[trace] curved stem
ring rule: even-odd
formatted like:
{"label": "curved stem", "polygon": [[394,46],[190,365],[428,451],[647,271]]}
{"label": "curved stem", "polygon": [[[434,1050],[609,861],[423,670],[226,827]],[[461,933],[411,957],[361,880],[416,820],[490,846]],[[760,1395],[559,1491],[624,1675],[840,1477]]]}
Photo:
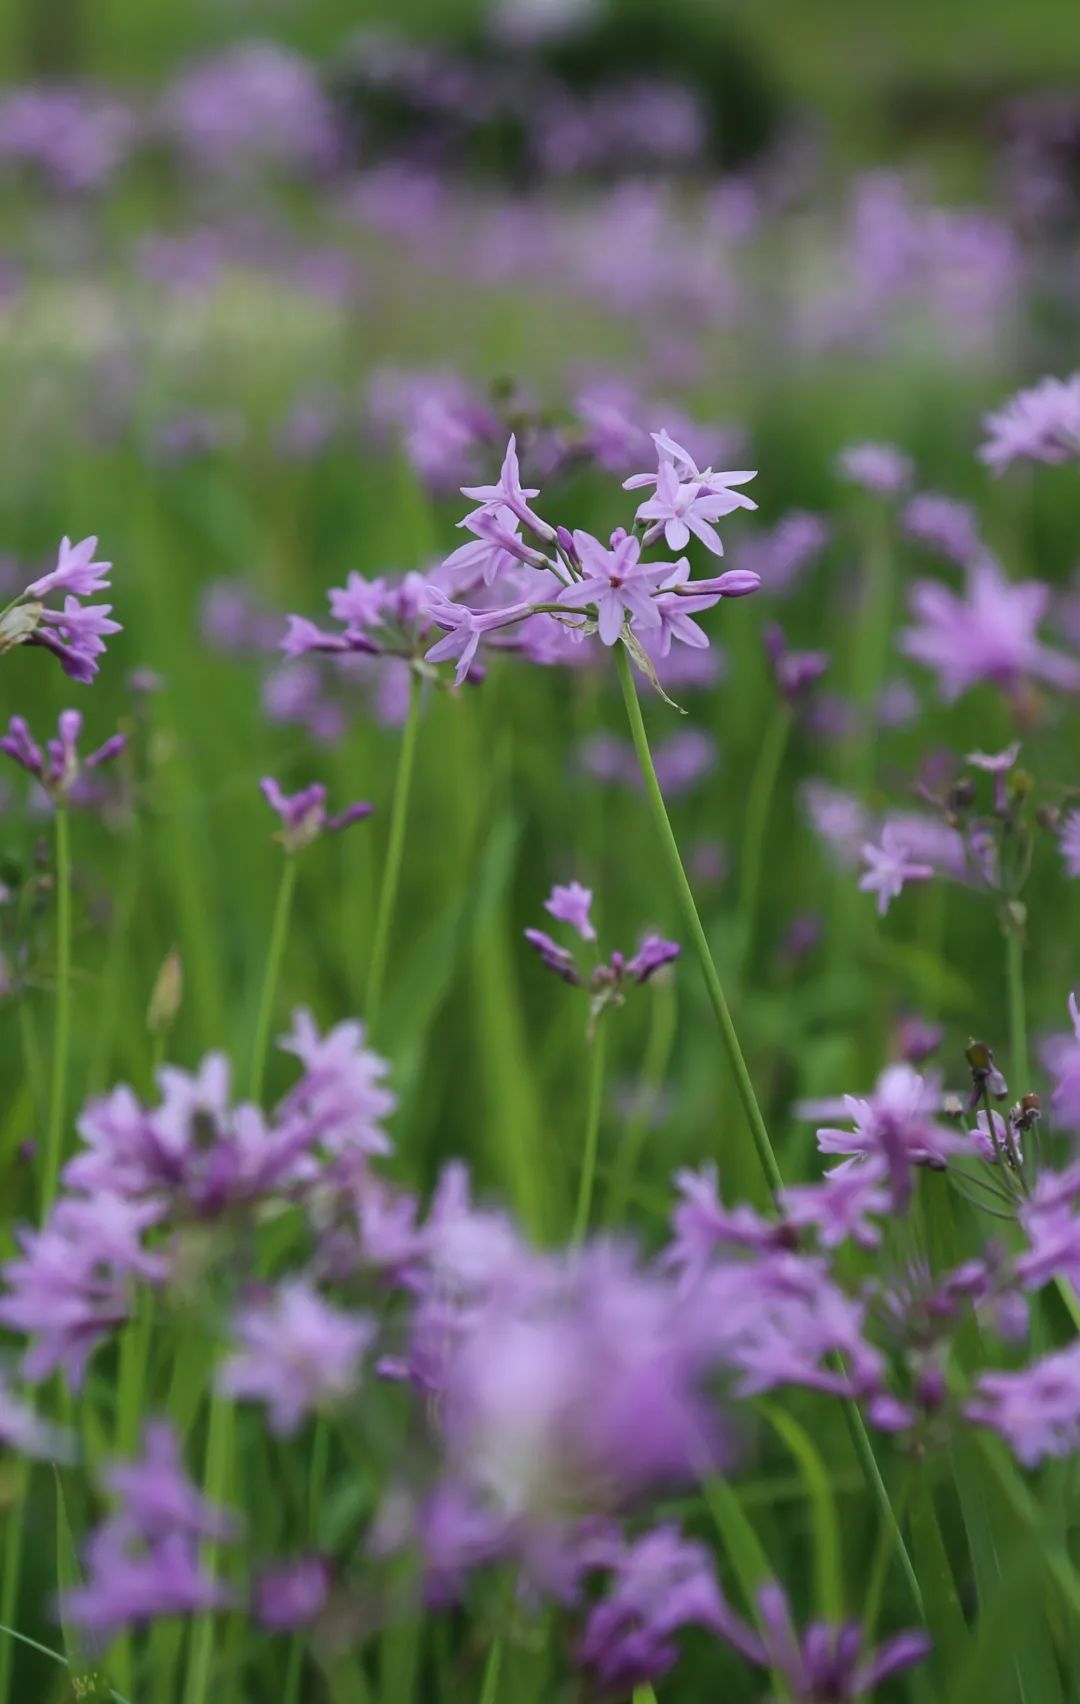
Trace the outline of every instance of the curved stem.
{"label": "curved stem", "polygon": [[257,1104],[261,1096],[266,1065],[273,1012],[285,947],[296,879],[296,855],[285,854],[272,923],[254,1036],[249,1091],[249,1099]]}
{"label": "curved stem", "polygon": [[633,740],[645,788],[675,891],[706,985],[727,1057],[762,1169],[773,1193],[782,1189],[783,1182],[723,990],[669,818],[652,759],[626,647],[616,646],[616,662]]}
{"label": "curved stem", "polygon": [[56,1010],[49,1119],[45,1160],[42,1176],[42,1207],[47,1210],[56,1192],[62,1160],[70,1036],[71,922],[71,872],[68,812],[64,804],[57,804],[55,815],[57,922],[56,975]]}
{"label": "curved stem", "polygon": [[411,782],[419,724],[422,682],[415,669],[411,674],[408,712],[404,726],[392,801],[388,843],[370,956],[365,1006],[365,1015],[369,1033],[374,1031],[380,1008],[390,936],[400,876]]}
{"label": "curved stem", "polygon": [[584,1239],[588,1228],[595,1178],[603,1094],[606,1041],[605,1014],[601,1014],[590,1044],[587,1107],[579,1187],[571,1241],[574,1246]]}
{"label": "curved stem", "polygon": [[754,941],[754,932],[761,878],[763,848],[770,809],[788,742],[792,718],[790,706],[781,698],[761,743],[747,798],[740,880],[740,914],[743,930],[742,963],[749,963]]}

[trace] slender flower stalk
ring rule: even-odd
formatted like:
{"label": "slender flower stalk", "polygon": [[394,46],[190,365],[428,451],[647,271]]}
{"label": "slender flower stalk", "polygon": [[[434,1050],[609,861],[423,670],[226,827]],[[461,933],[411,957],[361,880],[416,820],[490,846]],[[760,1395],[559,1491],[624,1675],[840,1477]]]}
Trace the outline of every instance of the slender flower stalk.
{"label": "slender flower stalk", "polygon": [[56,966],[56,1012],[48,1132],[42,1180],[42,1207],[46,1210],[56,1193],[62,1157],[70,1044],[71,935],[72,931],[70,838],[67,807],[58,801],[55,815],[57,925]]}
{"label": "slender flower stalk", "polygon": [[766,831],[772,802],[783,763],[791,729],[792,713],[790,705],[781,698],[777,704],[761,744],[747,799],[746,820],[742,857],[739,906],[743,929],[743,963],[749,964],[753,947]]}
{"label": "slender flower stalk", "polygon": [[[759,1106],[682,860],[655,772],[626,647],[617,648],[616,661],[631,730],[646,791],[687,926],[695,948],[762,1169],[774,1195],[783,1191],[783,1180]],[[920,1616],[923,1612],[922,1596],[915,1571],[859,1409],[853,1401],[844,1405],[853,1442],[867,1481],[884,1518],[894,1531],[898,1556]]]}
{"label": "slender flower stalk", "polygon": [[495,1704],[498,1696],[500,1674],[502,1663],[502,1638],[496,1638],[490,1648],[485,1668],[478,1704]]}
{"label": "slender flower stalk", "polygon": [[595,1180],[601,1115],[603,1102],[606,1044],[606,1024],[602,1015],[589,1042],[589,1063],[586,1119],[579,1187],[571,1241],[576,1246],[583,1241],[588,1229]]}
{"label": "slender flower stalk", "polygon": [[250,1081],[250,1099],[258,1104],[261,1096],[268,1052],[273,1011],[285,949],[296,881],[296,855],[287,853],[284,858],[272,923],[254,1036]]}
{"label": "slender flower stalk", "polygon": [[[233,1444],[234,1414],[232,1402],[217,1393],[210,1398],[204,1474],[204,1490],[207,1500],[215,1504],[224,1503],[227,1493]],[[214,1612],[208,1611],[197,1617],[192,1627],[182,1704],[205,1704],[209,1696],[214,1644]],[[200,1559],[208,1574],[212,1574],[220,1546],[216,1540],[208,1539],[202,1548]]]}
{"label": "slender flower stalk", "polygon": [[[2,1564],[2,1583],[0,1587],[0,1618],[8,1628],[18,1619],[19,1597],[25,1524],[24,1515],[32,1465],[27,1461],[19,1461],[15,1467],[11,1500],[6,1517]],[[0,1641],[0,1704],[10,1704],[13,1654],[10,1640],[3,1637]]]}
{"label": "slender flower stalk", "polygon": [[1021,931],[1015,926],[1009,926],[1006,935],[1006,962],[1008,1001],[1010,1063],[1017,1094],[1026,1094],[1031,1087],[1027,1037],[1026,1006],[1023,971],[1023,941]]}
{"label": "slender flower stalk", "polygon": [[675,837],[654,767],[629,659],[624,646],[616,650],[616,664],[643,782],[680,907],[699,962],[743,1109],[766,1180],[774,1194],[782,1189],[783,1181],[749,1073]]}
{"label": "slender flower stalk", "polygon": [[409,799],[421,710],[422,680],[415,670],[411,673],[408,711],[404,727],[392,802],[386,857],[376,916],[369,966],[365,1006],[365,1015],[369,1033],[374,1033],[381,1003],[390,938],[402,864]]}

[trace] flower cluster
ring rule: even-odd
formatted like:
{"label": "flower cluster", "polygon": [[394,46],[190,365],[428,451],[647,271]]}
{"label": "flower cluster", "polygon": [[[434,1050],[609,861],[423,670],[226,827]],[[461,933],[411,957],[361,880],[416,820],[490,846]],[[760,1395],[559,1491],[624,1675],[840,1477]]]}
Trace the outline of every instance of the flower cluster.
{"label": "flower cluster", "polygon": [[[630,958],[616,951],[605,961],[594,963],[590,970],[584,971],[572,951],[560,945],[544,931],[527,927],[524,937],[549,969],[572,986],[587,986],[591,996],[590,1005],[593,1024],[607,1005],[622,1004],[626,987],[641,984],[680,955],[680,946],[655,934],[648,934]],[[544,906],[553,918],[572,927],[586,945],[595,943],[597,935],[590,918],[592,892],[575,881],[563,886],[555,885]]]}
{"label": "flower cluster", "polygon": [[[108,587],[110,564],[94,560],[98,540],[92,536],[74,545],[65,537],[61,542],[56,567],[30,583],[0,615],[0,652],[25,644],[45,647],[57,657],[65,673],[76,682],[88,683],[96,676],[107,637],[121,630],[119,624],[110,619],[111,605],[82,602]],[[58,607],[46,601],[62,594],[64,602]]]}

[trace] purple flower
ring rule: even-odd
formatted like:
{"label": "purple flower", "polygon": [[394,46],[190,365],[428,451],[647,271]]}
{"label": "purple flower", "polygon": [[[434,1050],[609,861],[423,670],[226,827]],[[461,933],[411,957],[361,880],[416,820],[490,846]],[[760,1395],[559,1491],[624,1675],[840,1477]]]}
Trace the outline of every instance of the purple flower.
{"label": "purple flower", "polygon": [[763,640],[779,693],[790,703],[794,703],[805,695],[830,667],[830,659],[827,653],[816,651],[795,651],[790,649],[783,629],[776,623],[769,623],[763,632]]}
{"label": "purple flower", "polygon": [[314,783],[294,795],[285,795],[275,779],[266,776],[260,783],[260,788],[269,805],[277,813],[282,825],[278,836],[287,854],[294,854],[307,846],[324,831],[338,831],[370,815],[374,809],[370,803],[356,802],[337,815],[328,816],[325,808],[326,790],[322,784]]}
{"label": "purple flower", "polygon": [[975,1393],[966,1406],[966,1416],[975,1423],[991,1428],[1004,1438],[1019,1460],[1027,1467],[1035,1467],[1046,1458],[1071,1455],[1080,1443],[1080,1343],[1074,1343],[1066,1349],[1043,1356],[1018,1371],[983,1373],[977,1380]]}
{"label": "purple flower", "polygon": [[434,644],[425,654],[425,660],[432,663],[452,660],[456,661],[455,684],[460,686],[469,674],[475,661],[481,638],[491,632],[524,620],[535,612],[533,603],[527,600],[496,610],[480,611],[455,603],[434,586],[428,592],[427,609],[432,621],[445,632],[445,637]]}
{"label": "purple flower", "polygon": [[362,1358],[377,1333],[374,1321],[364,1316],[346,1314],[323,1300],[308,1281],[302,1277],[283,1282],[268,1300],[244,1306],[233,1321],[235,1346],[218,1371],[218,1388],[227,1395],[266,1403],[271,1431],[287,1434],[295,1432],[307,1415],[340,1402],[358,1388]]}
{"label": "purple flower", "polygon": [[492,510],[482,509],[464,518],[458,525],[475,534],[474,538],[456,549],[445,559],[444,568],[491,585],[500,574],[504,574],[521,564],[540,568],[549,566],[547,557],[526,545],[520,535],[520,520],[510,508],[503,507]]}
{"label": "purple flower", "polygon": [[255,1615],[261,1626],[273,1632],[289,1631],[309,1625],[321,1614],[329,1599],[330,1583],[330,1567],[323,1557],[312,1555],[265,1570],[257,1581],[255,1589]]}
{"label": "purple flower", "polygon": [[1000,473],[1016,458],[1055,464],[1080,457],[1080,373],[1065,380],[1047,377],[1031,388],[1019,391],[1001,410],[986,417],[984,426],[988,436],[979,451],[980,458],[995,472]]}
{"label": "purple flower", "polygon": [[925,1632],[912,1630],[896,1635],[874,1651],[865,1650],[865,1633],[860,1623],[852,1622],[836,1627],[813,1621],[800,1638],[792,1620],[790,1607],[782,1587],[775,1580],[758,1588],[758,1629],[751,1629],[724,1604],[719,1631],[750,1662],[783,1674],[796,1704],[853,1704],[873,1693],[887,1678],[925,1659],[932,1646]]}
{"label": "purple flower", "polygon": [[703,1545],[687,1540],[674,1526],[663,1526],[619,1547],[602,1597],[590,1611],[579,1648],[579,1660],[592,1671],[602,1692],[620,1696],[663,1675],[678,1660],[674,1636],[680,1627],[695,1625],[716,1629],[722,1617],[720,1596],[710,1555]]}
{"label": "purple flower", "polygon": [[89,537],[74,545],[66,535],[60,543],[56,567],[26,587],[23,597],[41,600],[56,591],[79,597],[87,597],[107,588],[110,583],[107,577],[112,564],[93,560],[98,542],[97,537]]}
{"label": "purple flower", "polygon": [[642,942],[634,956],[626,963],[625,972],[635,983],[642,984],[659,970],[679,957],[682,949],[679,944],[666,940],[655,934],[649,934]]}
{"label": "purple flower", "polygon": [[895,1207],[902,1211],[910,1196],[910,1167],[924,1164],[941,1170],[950,1156],[963,1150],[963,1139],[936,1119],[943,1103],[938,1082],[921,1076],[907,1063],[894,1063],[883,1071],[870,1098],[844,1097],[846,1116],[855,1124],[852,1131],[831,1127],[817,1129],[818,1148],[824,1153],[879,1161],[889,1178]]}
{"label": "purple flower", "polygon": [[906,839],[900,829],[893,823],[886,823],[882,831],[880,844],[865,842],[861,848],[861,857],[867,867],[859,882],[860,891],[877,893],[877,913],[884,917],[892,899],[898,897],[907,882],[929,880],[936,874],[932,865],[915,860],[912,856]]}
{"label": "purple flower", "polygon": [[89,1200],[59,1199],[42,1229],[18,1231],[21,1253],[3,1265],[4,1292],[0,1295],[0,1323],[33,1339],[22,1363],[26,1377],[35,1384],[61,1368],[72,1386],[81,1386],[89,1357],[99,1345],[128,1320],[131,1305],[130,1280],[160,1283],[168,1271],[163,1257],[147,1250],[142,1243],[143,1233],[162,1216],[157,1203],[136,1202],[102,1191]]}
{"label": "purple flower", "polygon": [[1059,848],[1068,876],[1072,878],[1080,877],[1080,810],[1075,809],[1068,812],[1061,823],[1058,838]]}
{"label": "purple flower", "polygon": [[1038,642],[1037,629],[1049,605],[1050,589],[1040,581],[1009,583],[996,563],[984,558],[968,568],[964,597],[931,580],[916,583],[911,595],[911,606],[917,624],[907,629],[900,640],[906,653],[937,672],[941,694],[950,701],[980,681],[988,681],[1015,692],[1027,677],[1039,678],[1071,692],[1080,689],[1080,663]]}
{"label": "purple flower", "polygon": [[641,542],[635,535],[622,535],[609,550],[588,532],[574,531],[574,542],[584,570],[584,579],[565,588],[558,596],[558,602],[576,606],[592,604],[596,609],[599,635],[605,645],[612,646],[620,639],[624,621],[628,617],[641,628],[657,628],[661,623],[652,595],[656,583],[671,572],[674,565],[667,563],[644,563],[640,562]]}
{"label": "purple flower", "polygon": [[921,492],[908,501],[902,516],[903,530],[909,538],[934,550],[963,568],[985,554],[979,535],[976,516],[970,505],[934,492]]}
{"label": "purple flower", "polygon": [[348,575],[345,588],[330,589],[328,597],[332,615],[347,628],[347,637],[382,624],[382,613],[387,600],[387,583],[382,577],[370,581],[354,571]]}
{"label": "purple flower", "polygon": [[669,548],[676,551],[685,548],[692,533],[714,554],[723,555],[723,545],[712,523],[738,508],[754,509],[757,505],[743,493],[727,489],[724,482],[731,480],[740,482],[754,476],[746,473],[714,475],[710,472],[685,483],[681,482],[674,461],[662,457],[659,463],[654,495],[640,504],[636,512],[637,521],[649,523],[645,538],[647,543],[663,535]]}
{"label": "purple flower", "polygon": [[814,1227],[824,1248],[835,1248],[850,1238],[864,1248],[876,1248],[881,1242],[881,1232],[870,1216],[882,1217],[889,1213],[893,1198],[885,1185],[886,1169],[878,1160],[850,1160],[836,1168],[819,1183],[785,1189],[780,1204],[788,1223],[797,1228]]}
{"label": "purple flower", "polygon": [[235,1524],[225,1512],[207,1503],[183,1470],[175,1434],[167,1423],[146,1426],[143,1458],[133,1463],[114,1462],[106,1472],[105,1483],[120,1500],[120,1508],[92,1534],[85,1557],[84,1583],[62,1595],[61,1614],[102,1645],[125,1627],[169,1616],[193,1614],[225,1607],[232,1601],[228,1589],[206,1571],[199,1560],[200,1539],[226,1541],[235,1536]]}
{"label": "purple flower", "polygon": [[1073,1028],[1072,1034],[1058,1034],[1048,1039],[1043,1048],[1043,1062],[1055,1083],[1052,1098],[1055,1120],[1073,1134],[1080,1134],[1080,1006],[1074,993],[1069,993],[1068,1010]]}
{"label": "purple flower", "polygon": [[528,927],[524,932],[525,939],[540,956],[546,966],[565,981],[572,985],[579,985],[581,980],[580,974],[572,954],[566,949],[557,944],[550,936],[543,931]]}
{"label": "purple flower", "polygon": [[75,597],[67,596],[62,611],[46,607],[40,610],[37,628],[26,637],[25,642],[49,649],[57,658],[66,674],[80,684],[88,684],[97,674],[99,667],[98,658],[106,651],[105,638],[122,630],[119,624],[110,619],[111,605],[82,605]]}
{"label": "purple flower", "polygon": [[549,914],[557,920],[571,925],[585,942],[596,941],[596,931],[591,922],[589,916],[593,896],[591,890],[574,881],[564,886],[555,885],[544,905]]}
{"label": "purple flower", "polygon": [[892,444],[866,442],[850,446],[840,453],[837,463],[838,470],[845,479],[877,495],[898,496],[909,486],[913,472],[913,464],[908,456]]}
{"label": "purple flower", "polygon": [[554,530],[531,509],[527,500],[539,495],[539,488],[522,488],[515,436],[511,434],[497,484],[462,487],[462,494],[481,505],[488,512],[507,509],[540,537],[550,541],[556,536]]}
{"label": "purple flower", "polygon": [[829,541],[829,529],[823,517],[811,512],[796,510],[785,515],[770,529],[762,530],[741,539],[739,548],[740,558],[745,568],[756,572],[770,594],[778,595],[791,589],[805,570],[821,555]]}

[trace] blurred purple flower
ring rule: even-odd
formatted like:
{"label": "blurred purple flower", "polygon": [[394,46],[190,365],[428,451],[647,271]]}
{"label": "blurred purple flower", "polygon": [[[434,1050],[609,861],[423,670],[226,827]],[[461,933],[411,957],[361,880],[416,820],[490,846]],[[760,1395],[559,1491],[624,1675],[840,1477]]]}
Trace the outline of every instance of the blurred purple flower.
{"label": "blurred purple flower", "polygon": [[865,842],[860,850],[866,869],[859,882],[859,890],[876,894],[878,915],[885,916],[892,899],[898,897],[908,882],[929,880],[936,874],[933,866],[912,857],[907,840],[894,823],[886,823],[882,830],[880,843]]}
{"label": "blurred purple flower", "polygon": [[268,1300],[243,1305],[233,1320],[233,1347],[218,1370],[218,1388],[230,1397],[266,1403],[270,1429],[279,1434],[293,1434],[308,1415],[340,1403],[359,1386],[362,1358],[376,1337],[376,1323],[366,1316],[347,1314],[327,1303],[304,1277],[297,1277],[281,1283]]}
{"label": "blurred purple flower", "polygon": [[374,808],[370,803],[356,802],[332,817],[326,813],[326,787],[319,783],[313,783],[295,795],[285,795],[275,779],[267,777],[261,780],[260,787],[265,799],[280,819],[281,827],[278,837],[287,854],[294,854],[309,845],[325,831],[338,831],[370,815]]}
{"label": "blurred purple flower", "polygon": [[843,478],[877,495],[898,496],[909,487],[914,470],[910,458],[895,446],[890,444],[868,442],[850,446],[842,451],[837,460],[838,470]]}
{"label": "blurred purple flower", "polygon": [[585,942],[596,941],[596,931],[591,922],[589,916],[593,896],[591,891],[574,881],[564,886],[554,885],[549,897],[544,903],[545,909],[558,921],[571,924]]}
{"label": "blurred purple flower", "polygon": [[933,581],[917,581],[910,597],[916,624],[905,631],[900,641],[907,654],[937,672],[940,692],[945,699],[953,700],[974,685],[985,680],[1013,692],[1030,676],[1070,691],[1080,690],[1080,662],[1040,643],[1036,631],[1049,605],[1050,589],[1040,581],[1009,583],[996,563],[985,558],[969,567],[964,597]]}
{"label": "blurred purple flower", "polygon": [[1000,473],[1015,459],[1025,459],[1054,464],[1080,458],[1080,372],[1065,380],[1047,377],[1031,388],[1019,391],[999,412],[988,415],[983,422],[988,437],[979,450],[980,458],[995,472]]}

